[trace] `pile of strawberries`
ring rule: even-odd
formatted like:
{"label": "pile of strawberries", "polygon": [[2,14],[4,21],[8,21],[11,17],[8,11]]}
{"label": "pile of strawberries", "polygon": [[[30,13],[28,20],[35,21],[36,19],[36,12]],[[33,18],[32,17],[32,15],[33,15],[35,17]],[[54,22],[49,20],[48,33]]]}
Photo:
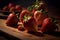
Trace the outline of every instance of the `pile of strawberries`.
{"label": "pile of strawberries", "polygon": [[22,7],[19,5],[14,5],[13,3],[9,3],[9,4],[3,7],[2,10],[7,11],[11,11],[22,10],[20,8]]}
{"label": "pile of strawberries", "polygon": [[[9,3],[9,4],[4,6],[2,9],[2,11],[4,11],[7,13],[4,13],[8,15],[9,14],[12,12],[18,11],[18,12],[22,10],[21,6],[20,5],[16,5],[13,3]],[[8,13],[9,11],[10,13]]]}
{"label": "pile of strawberries", "polygon": [[[20,13],[16,13],[16,14],[13,12],[9,14],[8,18],[7,17],[6,24],[7,26],[19,25],[17,26],[18,30],[24,31],[27,30],[28,33],[30,31],[30,32],[41,32],[41,33],[44,33],[44,32],[52,32],[52,31],[55,31],[57,29],[57,27],[54,21],[53,20],[52,18],[48,16],[47,12],[48,13],[48,9],[47,6],[44,1],[38,1],[38,0],[36,0],[36,3],[34,3],[34,5],[32,5],[26,8],[23,8],[21,6],[18,5],[14,8],[14,5],[13,4],[9,4],[9,8],[10,10],[9,11],[13,11],[16,10],[17,11],[21,10],[21,12]],[[5,10],[5,8],[3,10]],[[7,8],[6,9],[7,10]],[[12,10],[12,9],[14,9]],[[16,14],[18,14],[16,15]],[[12,7],[12,8],[11,7]],[[10,8],[11,8],[11,9]]]}

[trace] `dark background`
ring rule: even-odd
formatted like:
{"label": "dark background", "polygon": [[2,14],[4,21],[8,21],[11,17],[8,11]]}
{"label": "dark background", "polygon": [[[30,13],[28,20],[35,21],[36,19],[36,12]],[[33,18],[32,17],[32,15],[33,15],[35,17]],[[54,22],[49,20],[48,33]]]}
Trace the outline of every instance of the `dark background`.
{"label": "dark background", "polygon": [[[0,0],[0,8],[1,8],[5,5],[6,5],[11,2],[12,3],[16,4],[20,4],[21,6],[26,7],[32,4],[35,0]],[[53,6],[59,8],[60,6],[59,5],[60,1],[58,0],[44,0],[49,6]]]}
{"label": "dark background", "polygon": [[[22,6],[22,7],[26,7],[32,5],[34,1],[35,2],[37,0],[0,0],[0,9],[4,7],[2,6],[8,5],[10,3],[14,3],[16,6],[18,4]],[[58,0],[44,0],[46,4],[47,4],[49,9],[50,9],[50,7],[53,7],[55,10],[56,8],[58,13],[55,13],[60,16],[60,10],[59,12],[60,8],[60,1]],[[51,9],[52,9],[53,8],[51,8]]]}

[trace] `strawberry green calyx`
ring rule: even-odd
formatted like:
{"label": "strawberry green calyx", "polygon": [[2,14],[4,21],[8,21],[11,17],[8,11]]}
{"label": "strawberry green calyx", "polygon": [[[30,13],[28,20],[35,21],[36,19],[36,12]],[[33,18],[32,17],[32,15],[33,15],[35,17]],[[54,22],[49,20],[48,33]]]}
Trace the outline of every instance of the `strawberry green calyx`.
{"label": "strawberry green calyx", "polygon": [[27,7],[27,10],[32,11],[30,10],[34,9],[38,10],[39,5],[39,1],[37,0],[36,1],[32,6]]}

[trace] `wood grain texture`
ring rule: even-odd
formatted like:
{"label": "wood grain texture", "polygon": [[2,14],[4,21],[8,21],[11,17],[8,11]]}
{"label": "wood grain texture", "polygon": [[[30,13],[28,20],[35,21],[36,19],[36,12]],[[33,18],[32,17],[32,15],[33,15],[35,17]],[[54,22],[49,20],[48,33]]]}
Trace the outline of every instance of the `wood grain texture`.
{"label": "wood grain texture", "polygon": [[[0,30],[6,33],[19,39],[26,40],[60,40],[60,36],[53,35],[49,34],[44,34],[44,36],[40,37],[42,36],[38,36],[28,33],[17,30],[17,28],[13,28],[13,27],[6,26],[5,21],[6,23],[6,20],[0,19]],[[60,32],[59,31],[59,33],[60,33]],[[40,35],[40,34],[39,33],[39,35]]]}

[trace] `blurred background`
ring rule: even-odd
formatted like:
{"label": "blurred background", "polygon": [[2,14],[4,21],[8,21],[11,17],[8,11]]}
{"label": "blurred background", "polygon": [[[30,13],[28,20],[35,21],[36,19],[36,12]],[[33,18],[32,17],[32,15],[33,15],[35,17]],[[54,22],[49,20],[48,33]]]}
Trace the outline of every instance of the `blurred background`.
{"label": "blurred background", "polygon": [[[30,5],[36,0],[0,0],[0,8],[1,8],[9,3],[20,4],[20,5],[25,7]],[[60,1],[58,0],[44,0],[49,6],[53,6],[59,8],[59,3]],[[24,6],[24,4],[25,4],[25,5]]]}
{"label": "blurred background", "polygon": [[[26,7],[32,5],[35,0],[0,0],[0,9],[4,7],[4,6],[10,4],[8,3],[13,3],[17,5],[18,4],[22,6],[22,7]],[[59,3],[60,5],[60,1],[58,0],[44,0],[48,6],[49,7],[53,7],[58,9],[59,12],[60,7]],[[58,15],[59,15],[59,14],[58,13]]]}
{"label": "blurred background", "polygon": [[[27,7],[33,4],[36,0],[0,0],[0,9],[9,4],[9,3],[13,3],[13,4],[17,5],[17,4],[22,6],[23,7]],[[59,17],[60,15],[60,4],[59,6],[60,2],[59,0],[44,0],[42,1],[46,1],[45,2],[48,6],[49,9],[47,9],[53,13],[51,13],[48,15],[53,14],[50,16],[53,16],[54,15]]]}

